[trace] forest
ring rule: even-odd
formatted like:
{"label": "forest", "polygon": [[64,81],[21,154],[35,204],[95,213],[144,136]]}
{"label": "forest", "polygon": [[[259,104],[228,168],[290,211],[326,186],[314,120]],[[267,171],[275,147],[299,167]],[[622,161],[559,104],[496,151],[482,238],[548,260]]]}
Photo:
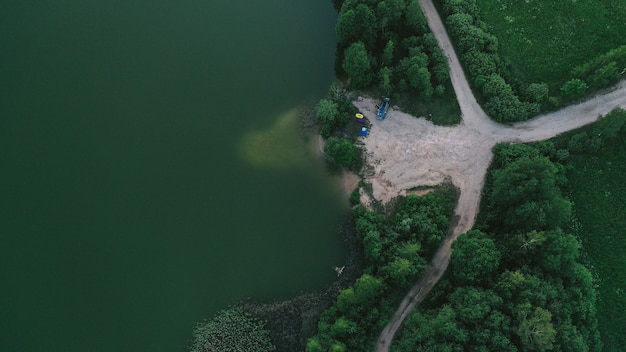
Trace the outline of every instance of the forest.
{"label": "forest", "polygon": [[498,351],[602,351],[602,345],[596,315],[597,294],[592,273],[582,262],[580,240],[567,230],[570,226],[572,203],[563,194],[562,190],[567,184],[567,168],[563,163],[569,156],[569,150],[557,148],[551,140],[533,145],[498,145],[494,150],[494,160],[488,174],[479,221],[475,228],[455,241],[450,265],[445,276],[421,307],[408,318],[400,337],[395,342],[394,351],[438,350],[454,351],[475,350]]}

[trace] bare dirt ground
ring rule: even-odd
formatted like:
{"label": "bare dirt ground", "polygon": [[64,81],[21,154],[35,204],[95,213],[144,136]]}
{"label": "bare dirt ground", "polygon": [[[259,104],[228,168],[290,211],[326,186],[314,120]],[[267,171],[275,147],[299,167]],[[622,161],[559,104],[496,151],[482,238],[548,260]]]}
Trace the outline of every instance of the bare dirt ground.
{"label": "bare dirt ground", "polygon": [[441,127],[397,110],[390,110],[384,121],[377,120],[375,102],[370,99],[359,99],[354,104],[372,123],[370,134],[364,141],[367,162],[372,168],[365,181],[372,184],[374,198],[384,203],[397,196],[404,195],[413,188],[420,186],[433,186],[449,180],[461,191],[455,211],[457,223],[431,261],[423,277],[411,288],[379,337],[375,348],[376,352],[387,352],[396,332],[408,315],[424,298],[441,277],[448,266],[452,242],[459,236],[472,228],[477,214],[486,171],[493,157],[491,150],[496,143],[505,142],[514,143],[540,141],[593,122],[616,107],[626,108],[626,81],[585,102],[511,126],[504,126],[492,121],[484,112],[475,99],[443,24],[431,0],[420,0],[421,7],[428,21],[429,26],[449,60],[451,80],[462,112],[462,123],[453,127]]}

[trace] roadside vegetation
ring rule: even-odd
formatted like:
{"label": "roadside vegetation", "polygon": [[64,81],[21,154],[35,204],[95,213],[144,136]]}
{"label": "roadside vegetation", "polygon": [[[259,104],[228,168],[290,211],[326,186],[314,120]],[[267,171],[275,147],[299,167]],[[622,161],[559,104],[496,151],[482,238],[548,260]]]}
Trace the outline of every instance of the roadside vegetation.
{"label": "roadside vegetation", "polygon": [[468,80],[473,86],[474,93],[488,115],[493,119],[501,123],[512,123],[526,120],[539,112],[548,99],[548,87],[543,81],[529,82],[523,85],[512,85],[511,78],[508,68],[500,53],[500,42],[488,26],[482,19],[476,0],[435,0],[442,18],[455,45],[457,54],[464,65]]}
{"label": "roadside vegetation", "polygon": [[488,115],[498,122],[509,123],[523,121],[541,112],[556,109],[617,82],[626,73],[626,29],[623,25],[623,18],[626,13],[626,5],[620,1],[581,1],[565,2],[557,0],[543,1],[531,0],[523,2],[508,0],[435,0],[449,32],[476,95]]}
{"label": "roadside vegetation", "polygon": [[448,231],[449,223],[457,197],[455,189],[449,186],[445,186],[436,191],[420,197],[414,195],[398,199],[394,209],[388,213],[366,210],[362,205],[355,205],[353,211],[357,234],[357,241],[364,254],[366,262],[362,276],[350,287],[339,292],[335,304],[322,315],[318,325],[318,333],[307,342],[306,352],[314,352],[371,351],[378,335],[394,311],[405,292],[423,273],[431,257]]}

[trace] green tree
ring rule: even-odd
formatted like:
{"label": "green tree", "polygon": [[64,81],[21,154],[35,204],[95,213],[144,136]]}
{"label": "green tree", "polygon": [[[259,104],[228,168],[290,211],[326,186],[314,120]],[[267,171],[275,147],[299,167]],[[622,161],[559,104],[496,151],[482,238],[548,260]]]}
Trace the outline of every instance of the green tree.
{"label": "green tree", "polygon": [[587,87],[587,83],[580,79],[575,78],[568,81],[563,85],[561,89],[561,93],[567,98],[572,99],[580,96],[585,93]]}
{"label": "green tree", "polygon": [[568,273],[574,264],[579,256],[579,251],[581,247],[580,243],[573,235],[565,233],[559,229],[545,232],[546,241],[538,248],[538,255],[535,256],[536,260],[536,266],[542,268],[546,273],[550,273],[556,275]]}
{"label": "green tree", "polygon": [[327,124],[332,126],[335,125],[338,115],[339,115],[338,104],[333,101],[329,99],[322,99],[316,104],[315,111],[318,118],[323,124]]}
{"label": "green tree", "polygon": [[[478,78],[480,76],[488,77],[497,73],[497,67],[499,60],[498,56],[490,53],[486,53],[478,50],[470,50],[464,57],[465,62],[471,75]],[[483,85],[478,85],[480,89]]]}
{"label": "green tree", "polygon": [[373,24],[377,23],[374,11],[367,5],[362,3],[358,4],[345,2],[344,7],[344,11],[339,14],[336,29],[337,36],[339,45],[345,47],[357,41],[363,42],[369,49],[373,46],[376,40],[376,32],[377,28]]}
{"label": "green tree", "polygon": [[489,76],[482,89],[484,96],[488,97],[497,96],[510,96],[514,95],[512,87],[498,74],[493,74]]}
{"label": "green tree", "polygon": [[475,17],[478,13],[478,8],[475,0],[444,0],[444,12],[448,14],[455,13],[462,13],[470,15]]}
{"label": "green tree", "polygon": [[498,310],[504,301],[493,290],[487,290],[469,286],[471,287],[458,287],[449,297],[450,302],[455,309],[457,320],[471,327],[482,323],[489,315],[493,310]]}
{"label": "green tree", "polygon": [[[463,38],[467,36],[473,26],[474,18],[470,15],[466,13],[458,12],[454,13],[447,18],[446,22],[448,30],[451,36],[455,38]],[[464,48],[464,52],[469,49],[473,49],[480,50],[479,48]]]}
{"label": "green tree", "polygon": [[364,88],[370,85],[372,79],[371,64],[369,56],[365,46],[362,41],[351,44],[346,50],[344,54],[345,55],[342,67],[350,78],[351,85],[352,85],[356,88]]}
{"label": "green tree", "polygon": [[552,314],[548,311],[540,307],[533,307],[529,304],[523,304],[517,308],[517,317],[519,321],[519,325],[517,331],[525,350],[530,351],[547,351],[552,349],[556,336],[556,331],[552,323]]}
{"label": "green tree", "polygon": [[391,66],[393,62],[394,58],[394,53],[395,45],[393,40],[389,40],[385,46],[381,59],[382,59],[382,65],[389,66]]}
{"label": "green tree", "polygon": [[470,339],[469,332],[456,320],[456,313],[454,309],[446,304],[436,313],[423,313],[416,309],[405,321],[401,337],[395,345],[398,346],[398,351],[457,351],[462,352]]}
{"label": "green tree", "polygon": [[352,9],[347,10],[347,11],[340,13],[337,21],[336,30],[338,44],[343,45],[349,43],[358,39],[359,33],[359,26],[357,25],[357,21],[355,11]]}
{"label": "green tree", "polygon": [[431,97],[434,91],[431,81],[431,75],[428,69],[428,59],[427,55],[421,52],[416,52],[409,58],[402,59],[399,65],[400,70],[406,78],[410,88],[417,92],[422,98],[427,99]]}
{"label": "green tree", "polygon": [[331,330],[334,336],[338,336],[340,337],[345,336],[356,333],[358,329],[358,327],[356,323],[342,316],[342,317],[338,318],[335,322],[331,328]]}
{"label": "green tree", "polygon": [[363,274],[356,282],[353,286],[341,291],[337,299],[337,307],[339,312],[344,314],[347,318],[354,319],[363,319],[362,315],[372,307],[376,305],[378,300],[380,299],[380,295],[384,292],[385,286],[382,280],[371,275]]}
{"label": "green tree", "polygon": [[329,162],[347,169],[352,169],[356,167],[360,159],[359,150],[350,140],[336,137],[330,137],[327,142],[324,148],[324,152]]}
{"label": "green tree", "polygon": [[316,115],[322,126],[321,133],[320,133],[323,138],[329,138],[335,129],[339,127],[343,122],[344,119],[339,118],[341,117],[339,110],[338,104],[334,101],[330,99],[321,99],[316,105],[315,109]]}
{"label": "green tree", "polygon": [[[435,84],[444,85],[449,79],[449,68],[447,60],[445,55],[441,51],[437,46],[431,54],[432,70]],[[423,36],[427,38],[427,35]]]}
{"label": "green tree", "polygon": [[526,275],[519,270],[511,271],[507,270],[499,276],[499,280],[494,287],[495,291],[504,299],[508,301],[512,301],[526,284],[527,280]]}
{"label": "green tree", "polygon": [[415,278],[418,271],[418,268],[413,265],[410,260],[405,258],[397,257],[381,268],[381,272],[384,276],[389,278],[393,284],[397,285],[400,287],[405,287],[411,284]]}
{"label": "green tree", "polygon": [[336,342],[331,345],[329,352],[343,352],[347,351],[346,345],[340,342]]}
{"label": "green tree", "polygon": [[392,26],[400,21],[401,17],[405,12],[406,5],[404,0],[383,0],[378,3],[376,10],[376,14],[377,22],[383,35],[386,31],[390,25]]}
{"label": "green tree", "polygon": [[392,70],[389,68],[385,66],[385,67],[381,68],[379,75],[379,88],[380,92],[383,96],[387,96],[391,95],[393,87],[392,86]]}
{"label": "green tree", "polygon": [[559,189],[556,185],[556,175],[558,170],[550,160],[544,157],[531,158],[523,157],[494,172],[493,177],[493,184],[490,199],[490,216],[493,225],[501,231],[528,232],[535,230],[544,230],[556,228],[568,220],[571,212],[571,203],[562,197]]}
{"label": "green tree", "polygon": [[418,0],[410,0],[406,10],[405,19],[406,25],[408,29],[416,34],[422,34],[426,32],[427,22],[420,5]]}
{"label": "green tree", "polygon": [[537,158],[541,156],[538,149],[526,144],[498,144],[493,148],[494,156],[494,166],[498,169],[502,169],[508,165],[524,157],[531,158]]}
{"label": "green tree", "polygon": [[339,100],[343,100],[344,98],[345,93],[345,89],[340,86],[337,82],[332,82],[329,87],[328,96],[331,99],[336,101]]}
{"label": "green tree", "polygon": [[378,262],[382,259],[381,257],[383,246],[382,240],[379,232],[374,230],[375,231],[369,231],[365,236],[363,240],[364,254],[366,259],[372,262]]}
{"label": "green tree", "polygon": [[354,286],[357,296],[360,301],[366,305],[373,305],[384,291],[385,287],[382,280],[371,275],[365,274],[358,279]]}
{"label": "green tree", "polygon": [[317,337],[315,337],[310,339],[307,343],[306,348],[306,352],[326,352],[326,350],[323,345]]}
{"label": "green tree", "polygon": [[452,275],[456,284],[463,285],[470,285],[477,284],[490,277],[497,270],[500,260],[501,254],[496,248],[494,241],[481,231],[477,230],[472,230],[460,237],[452,244],[453,252],[450,260],[452,267]]}
{"label": "green tree", "polygon": [[529,101],[538,102],[542,102],[548,97],[549,91],[548,85],[545,83],[531,83],[526,90],[526,97]]}
{"label": "green tree", "polygon": [[213,319],[197,324],[193,332],[193,340],[189,350],[192,352],[265,352],[274,351],[275,347],[271,342],[268,331],[264,328],[264,323],[259,320],[252,317],[239,308],[229,308],[218,313]]}

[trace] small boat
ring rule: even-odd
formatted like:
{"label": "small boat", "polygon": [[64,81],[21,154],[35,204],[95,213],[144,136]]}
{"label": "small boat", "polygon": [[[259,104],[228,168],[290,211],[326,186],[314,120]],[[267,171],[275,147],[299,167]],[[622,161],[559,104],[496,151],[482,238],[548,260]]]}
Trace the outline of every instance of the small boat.
{"label": "small boat", "polygon": [[383,103],[378,109],[377,116],[379,120],[383,120],[385,118],[389,105],[390,98],[385,98],[383,99]]}

